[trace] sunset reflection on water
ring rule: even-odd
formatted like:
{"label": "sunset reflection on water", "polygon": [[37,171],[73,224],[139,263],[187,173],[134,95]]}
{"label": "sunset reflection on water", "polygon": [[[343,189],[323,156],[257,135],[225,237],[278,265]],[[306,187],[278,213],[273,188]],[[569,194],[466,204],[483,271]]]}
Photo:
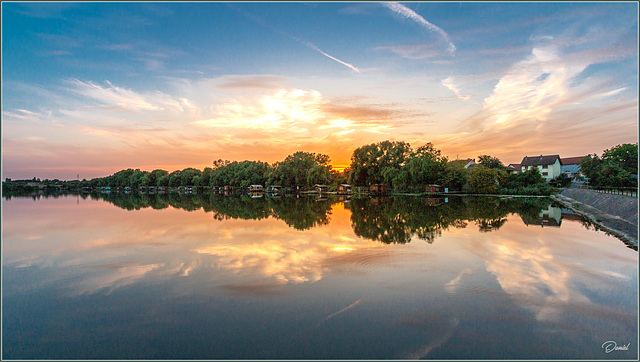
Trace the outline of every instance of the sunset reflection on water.
{"label": "sunset reflection on water", "polygon": [[[637,303],[637,252],[610,236],[594,230],[574,217],[562,218],[561,209],[551,205],[523,208],[499,202],[468,204],[459,201],[383,200],[369,205],[368,201],[329,201],[322,206],[311,200],[297,206],[308,208],[309,215],[290,215],[281,208],[289,201],[241,201],[246,208],[249,202],[262,202],[263,214],[250,217],[227,209],[229,200],[198,201],[205,206],[191,211],[172,206],[156,209],[149,207],[127,210],[93,198],[66,197],[33,201],[25,198],[3,199],[3,270],[10,273],[4,280],[4,298],[25,298],[29,295],[54,292],[64,298],[97,295],[108,296],[121,290],[161,285],[165,299],[213,297],[231,301],[236,298],[277,298],[267,303],[283,303],[311,315],[331,304],[324,316],[333,316],[325,323],[336,323],[357,313],[368,328],[381,328],[388,323],[406,333],[414,329],[430,341],[392,351],[395,358],[451,356],[460,358],[473,356],[467,349],[448,356],[443,348],[456,337],[483,339],[481,335],[466,336],[477,327],[498,328],[494,321],[513,323],[519,320],[542,329],[537,339],[546,343],[552,334],[567,344],[578,325],[594,344],[599,338],[636,337]],[[301,352],[290,357],[328,357],[323,354],[306,355]],[[446,337],[429,334],[435,329],[443,329]],[[310,304],[292,306],[300,297]],[[592,348],[582,354],[594,355],[600,351]],[[494,357],[488,349],[478,356]],[[554,224],[548,221],[549,215],[559,218]],[[22,283],[10,278],[21,276]],[[351,357],[368,355],[355,352]],[[323,299],[311,297],[320,293]]]}

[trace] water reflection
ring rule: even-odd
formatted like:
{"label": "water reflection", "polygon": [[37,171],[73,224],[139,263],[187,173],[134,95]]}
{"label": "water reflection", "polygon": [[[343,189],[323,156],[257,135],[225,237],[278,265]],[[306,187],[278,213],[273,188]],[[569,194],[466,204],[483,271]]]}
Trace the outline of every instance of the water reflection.
{"label": "water reflection", "polygon": [[549,220],[554,220],[559,226],[561,209],[545,198],[488,198],[466,197],[429,198],[411,197],[396,197],[356,198],[345,200],[334,198],[311,196],[303,197],[297,196],[256,198],[252,196],[222,196],[214,194],[191,194],[173,193],[166,195],[157,195],[111,193],[113,194],[94,194],[92,197],[110,202],[119,207],[129,210],[137,210],[145,208],[162,209],[170,207],[192,211],[202,209],[206,212],[211,212],[216,220],[238,219],[259,220],[271,217],[282,220],[288,225],[299,230],[305,230],[330,223],[332,206],[343,201],[345,206],[351,213],[351,222],[356,235],[385,243],[407,243],[415,236],[430,243],[445,230],[452,228],[465,228],[470,221],[476,224],[481,232],[486,232],[499,229],[506,221],[506,216],[513,213],[518,213],[526,224],[550,225]]}
{"label": "water reflection", "polygon": [[[585,228],[586,222],[544,199],[450,197],[446,199],[406,197],[347,200],[264,196],[260,198],[197,194],[139,195],[134,193],[52,198],[13,198],[3,200],[3,293],[5,326],[32,328],[35,333],[11,333],[4,345],[6,357],[108,358],[113,357],[230,359],[423,358],[538,358],[597,357],[604,340],[633,341],[637,336],[637,253],[610,236]],[[138,345],[153,345],[156,351],[170,351],[164,356],[136,349],[118,340],[122,354],[92,354],[98,343],[87,341],[86,354],[73,354],[68,341],[85,334],[68,326],[106,323],[124,330],[135,328],[140,339]],[[58,335],[56,325],[64,325],[68,332],[53,356],[33,335]],[[182,330],[199,330],[203,342],[195,347],[192,334],[179,336]],[[36,309],[49,323],[34,323],[30,316]],[[103,313],[94,307],[99,299],[110,307]],[[56,315],[63,315],[74,323],[61,324]],[[113,337],[109,326],[100,341]],[[44,308],[52,300],[60,300],[56,307]],[[30,346],[18,354],[15,345]],[[170,322],[179,327],[163,329]]]}

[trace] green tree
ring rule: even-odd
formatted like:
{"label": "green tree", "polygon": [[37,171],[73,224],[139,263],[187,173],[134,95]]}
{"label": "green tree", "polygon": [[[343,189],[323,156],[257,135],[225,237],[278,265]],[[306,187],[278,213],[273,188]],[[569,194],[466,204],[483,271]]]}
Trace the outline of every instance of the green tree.
{"label": "green tree", "polygon": [[350,167],[349,182],[357,186],[366,186],[372,184],[384,183],[394,188],[402,185],[395,185],[393,181],[400,180],[405,180],[406,176],[401,174],[406,163],[410,158],[412,151],[411,146],[405,142],[392,142],[387,140],[379,143],[367,145],[357,148],[352,154]]}
{"label": "green tree", "polygon": [[328,184],[331,180],[331,172],[330,159],[328,155],[300,151],[288,156],[282,161],[275,164],[271,173],[268,179],[268,183],[272,185],[277,184],[282,186],[293,187],[300,186],[307,189],[315,184]]}
{"label": "green tree", "polygon": [[590,185],[598,187],[637,187],[638,161],[638,144],[623,144],[604,150],[602,158],[598,158],[597,154],[589,155],[581,161],[581,173],[585,175],[589,180]]}
{"label": "green tree", "polygon": [[471,172],[468,182],[466,186],[468,192],[482,194],[493,194],[497,193],[500,189],[498,178],[499,175],[498,170],[484,167],[479,167]]}
{"label": "green tree", "polygon": [[638,143],[634,144],[623,144],[604,150],[602,160],[607,163],[618,166],[622,170],[624,170],[631,174],[638,174]]}
{"label": "green tree", "polygon": [[442,156],[440,151],[433,147],[432,143],[427,143],[412,152],[409,159],[406,164],[406,168],[410,178],[411,183],[416,191],[424,191],[424,186],[428,184],[444,184],[446,180],[447,167],[448,163],[447,158]]}
{"label": "green tree", "polygon": [[496,157],[495,157],[488,155],[480,155],[479,157],[478,155],[479,163],[480,165],[487,168],[495,169],[499,169],[501,170],[505,168],[505,167],[500,160]]}

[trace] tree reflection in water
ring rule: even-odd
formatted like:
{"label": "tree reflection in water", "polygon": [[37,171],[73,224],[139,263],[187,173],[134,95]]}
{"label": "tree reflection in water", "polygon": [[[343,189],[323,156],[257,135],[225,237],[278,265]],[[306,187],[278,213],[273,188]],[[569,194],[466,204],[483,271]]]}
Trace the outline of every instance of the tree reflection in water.
{"label": "tree reflection in water", "polygon": [[[345,208],[351,211],[351,221],[353,230],[358,236],[388,244],[395,243],[408,243],[414,237],[432,244],[442,231],[451,228],[465,228],[472,222],[483,232],[490,232],[503,226],[509,214],[519,214],[523,220],[534,220],[539,218],[542,211],[550,207],[552,200],[545,198],[450,197],[427,198],[421,197],[400,196],[396,197],[354,198],[345,203]],[[304,230],[330,223],[332,206],[339,201],[335,198],[319,199],[313,196],[301,197],[294,196],[253,198],[239,195],[227,196],[212,194],[188,194],[174,193],[159,195],[110,193],[112,194],[92,194],[91,197],[101,199],[128,210],[136,210],[150,207],[156,209],[171,207],[191,211],[202,209],[213,214],[215,220],[236,219],[253,219],[257,220],[271,217],[282,220],[289,226],[299,230]]]}
{"label": "tree reflection in water", "polygon": [[531,199],[460,197],[437,198],[403,197],[391,197],[387,198],[354,200],[347,206],[352,212],[351,220],[355,233],[360,236],[385,243],[408,243],[414,236],[431,243],[445,230],[451,227],[456,228],[465,228],[471,220],[478,226],[480,231],[490,231],[499,229],[506,221],[509,214],[516,213],[523,217],[538,218],[541,210],[545,209],[551,204],[551,200],[544,198]]}

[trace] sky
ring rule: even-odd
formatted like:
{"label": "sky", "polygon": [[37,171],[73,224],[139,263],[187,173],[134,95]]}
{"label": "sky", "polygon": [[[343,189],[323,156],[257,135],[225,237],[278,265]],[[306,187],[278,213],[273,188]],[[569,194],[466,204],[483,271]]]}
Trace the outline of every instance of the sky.
{"label": "sky", "polygon": [[486,154],[500,158],[504,164],[519,163],[524,156],[558,154],[563,158],[598,153],[621,143],[638,143],[638,3],[634,2],[485,2],[411,2],[407,3],[365,2],[272,3],[214,2],[171,3],[163,2],[112,3],[2,2],[2,178],[44,178],[66,180],[102,177],[127,168],[175,170],[210,167],[213,160],[276,162],[297,151],[328,154],[334,167],[349,166],[352,153],[358,147],[387,140],[409,142],[414,149],[429,142],[451,160],[473,158]]}

